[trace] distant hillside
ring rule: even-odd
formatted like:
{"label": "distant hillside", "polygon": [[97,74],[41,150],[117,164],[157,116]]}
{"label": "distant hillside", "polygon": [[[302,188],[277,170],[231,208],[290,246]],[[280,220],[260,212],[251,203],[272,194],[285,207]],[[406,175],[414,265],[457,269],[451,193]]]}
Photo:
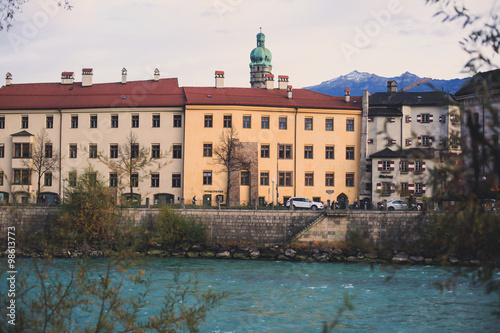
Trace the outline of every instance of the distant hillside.
{"label": "distant hillside", "polygon": [[[307,87],[304,88],[314,91],[335,96],[343,96],[346,87],[351,89],[351,95],[356,96],[362,95],[363,90],[367,90],[371,93],[387,91],[387,80],[396,80],[399,90],[423,79],[411,73],[406,72],[399,76],[395,77],[383,77],[365,72],[354,71],[348,74],[340,76],[331,80],[325,81],[318,85]],[[434,79],[409,90],[414,92],[440,90],[453,94],[460,89],[462,85],[468,78],[458,79],[444,80]]]}

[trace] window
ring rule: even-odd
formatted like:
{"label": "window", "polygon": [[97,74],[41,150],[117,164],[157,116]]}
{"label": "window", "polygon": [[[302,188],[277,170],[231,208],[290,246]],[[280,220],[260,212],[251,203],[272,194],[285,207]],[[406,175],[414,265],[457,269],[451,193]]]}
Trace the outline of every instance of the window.
{"label": "window", "polygon": [[312,118],[308,117],[310,118],[305,118],[305,130],[313,130],[313,118]]}
{"label": "window", "polygon": [[326,146],[325,155],[325,159],[334,159],[334,146]]}
{"label": "window", "polygon": [[354,147],[346,147],[346,160],[354,160]]}
{"label": "window", "polygon": [[177,159],[181,159],[182,157],[182,146],[180,145],[173,145],[173,154],[172,158]]}
{"label": "window", "polygon": [[182,127],[182,115],[173,115],[173,126],[174,128],[178,128]]}
{"label": "window", "polygon": [[415,172],[422,172],[423,170],[423,162],[421,161],[415,161]]}
{"label": "window", "polygon": [[269,119],[270,119],[269,116],[262,116],[261,119],[261,128],[264,129],[268,129],[270,128]]}
{"label": "window", "polygon": [[231,128],[232,126],[232,115],[224,115],[223,120],[223,124],[224,128]]}
{"label": "window", "polygon": [[334,173],[326,173],[325,176],[325,186],[332,187],[334,186]]}
{"label": "window", "polygon": [[260,185],[263,186],[268,186],[269,184],[269,172],[261,172],[260,175]]}
{"label": "window", "polygon": [[137,158],[139,155],[139,144],[135,143],[132,143],[131,146],[131,150],[130,152],[131,158]]}
{"label": "window", "polygon": [[411,146],[411,139],[405,139],[405,145],[407,146]]}
{"label": "window", "polygon": [[421,183],[415,183],[415,194],[422,194],[423,192],[423,184]]}
{"label": "window", "polygon": [[310,146],[305,146],[304,149],[304,158],[307,159],[313,159],[313,146],[309,145]]}
{"label": "window", "polygon": [[97,144],[89,144],[89,158],[97,158]]}
{"label": "window", "polygon": [[5,116],[0,116],[0,129],[4,129],[5,127]]}
{"label": "window", "polygon": [[241,174],[241,185],[246,186],[248,186],[250,181],[250,173],[247,171],[242,171]]}
{"label": "window", "polygon": [[75,144],[71,144],[69,145],[69,149],[70,155],[69,153],[69,158],[77,158],[77,145]]}
{"label": "window", "polygon": [[160,126],[160,114],[153,114],[152,117],[152,127],[155,128],[159,128]]}
{"label": "window", "polygon": [[292,186],[292,172],[279,172],[278,182],[279,186]]}
{"label": "window", "polygon": [[206,144],[203,144],[203,157],[212,157],[212,153],[213,145],[210,143]]}
{"label": "window", "polygon": [[68,173],[68,182],[69,186],[74,187],[76,186],[77,180],[77,172],[73,170]]}
{"label": "window", "polygon": [[180,188],[181,186],[181,175],[179,174],[172,174],[172,188]]}
{"label": "window", "polygon": [[383,182],[382,184],[381,195],[390,195],[391,193],[391,183],[389,182]]}
{"label": "window", "polygon": [[152,151],[151,149],[152,154],[152,158],[155,159],[161,158],[160,157],[160,144],[153,144],[152,147]]}
{"label": "window", "polygon": [[109,176],[109,187],[117,187],[118,182],[117,179],[117,173],[110,173]]}
{"label": "window", "polygon": [[243,128],[251,128],[251,116],[243,116]]}
{"label": "window", "polygon": [[421,114],[421,122],[424,123],[430,123],[430,114]]}
{"label": "window", "polygon": [[14,169],[13,172],[13,184],[20,185],[30,185],[31,183],[31,179],[30,170],[28,169]]}
{"label": "window", "polygon": [[430,136],[426,135],[425,135],[421,137],[422,141],[422,146],[427,147],[428,147],[432,145],[432,141]]}
{"label": "window", "polygon": [[28,116],[22,116],[21,121],[21,128],[26,129],[27,129],[29,124],[28,121]]}
{"label": "window", "polygon": [[111,115],[111,128],[118,128],[118,115]]}
{"label": "window", "polygon": [[203,185],[212,185],[212,172],[210,171],[204,171],[203,174]]}
{"label": "window", "polygon": [[49,129],[53,128],[53,116],[46,116],[46,128]]}
{"label": "window", "polygon": [[78,115],[72,115],[71,118],[71,128],[78,128]]}
{"label": "window", "polygon": [[90,128],[97,128],[97,115],[90,115]]}
{"label": "window", "polygon": [[48,172],[44,174],[44,186],[45,186],[49,187],[52,186],[52,173],[50,172]]}
{"label": "window", "polygon": [[31,145],[28,143],[15,143],[14,146],[14,158],[30,158],[31,154]]}
{"label": "window", "polygon": [[347,119],[346,122],[346,131],[354,131],[354,119]]}
{"label": "window", "polygon": [[287,117],[279,117],[279,129],[286,130],[287,128]]}
{"label": "window", "polygon": [[160,175],[157,173],[153,173],[155,174],[151,174],[151,187],[155,187],[155,188],[159,187],[160,179]]}
{"label": "window", "polygon": [[132,115],[132,116],[131,120],[132,118],[131,127],[134,128],[138,128],[139,126],[139,115]]}
{"label": "window", "polygon": [[292,157],[292,146],[290,145],[279,145],[279,156],[278,154],[279,159],[291,159]]}
{"label": "window", "polygon": [[118,158],[118,145],[116,144],[110,144],[110,158]]}
{"label": "window", "polygon": [[391,161],[389,160],[383,160],[382,163],[382,167],[381,171],[386,172],[390,172],[391,170]]}
{"label": "window", "polygon": [[4,158],[5,151],[4,146],[4,144],[0,144],[0,158]]}
{"label": "window", "polygon": [[400,163],[400,169],[401,173],[407,173],[409,170],[409,165],[407,160],[402,160]]}
{"label": "window", "polygon": [[401,183],[401,194],[407,194],[409,193],[408,184],[409,183],[403,182],[405,183]]}
{"label": "window", "polygon": [[334,129],[334,123],[333,118],[327,118],[325,121],[325,130],[328,131],[333,131]]}
{"label": "window", "polygon": [[305,173],[305,186],[314,186],[314,174],[312,172],[309,172]]}
{"label": "window", "polygon": [[346,187],[354,187],[354,173],[347,173],[346,176]]}
{"label": "window", "polygon": [[133,187],[138,187],[139,183],[139,178],[138,173],[132,173],[130,176],[130,186]]}
{"label": "window", "polygon": [[4,184],[4,172],[2,171],[0,171],[0,186],[3,186]]}
{"label": "window", "polygon": [[205,115],[204,118],[204,126],[205,128],[209,128],[213,127],[213,115]]}
{"label": "window", "polygon": [[269,144],[262,144],[261,147],[261,158],[269,158],[270,156],[270,148]]}

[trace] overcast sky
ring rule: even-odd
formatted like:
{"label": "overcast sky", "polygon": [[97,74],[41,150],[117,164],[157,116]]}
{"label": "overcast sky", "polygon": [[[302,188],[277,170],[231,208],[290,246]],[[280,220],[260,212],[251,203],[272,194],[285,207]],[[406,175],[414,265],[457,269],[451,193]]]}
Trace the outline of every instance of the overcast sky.
{"label": "overcast sky", "polygon": [[[368,72],[383,76],[395,76],[407,71],[426,78],[447,79],[466,76],[460,71],[468,58],[458,43],[466,34],[458,23],[441,23],[441,19],[433,17],[438,7],[425,5],[425,0],[162,0],[136,1],[128,0],[69,0],[74,7],[70,12],[54,6],[55,0],[31,0],[24,6],[24,12],[16,17],[15,26],[8,32],[0,32],[0,85],[4,85],[3,76],[8,72],[13,73],[13,83],[58,82],[62,71],[75,71],[76,81],[81,81],[81,69],[87,67],[94,68],[94,82],[115,82],[121,80],[121,69],[126,66],[129,80],[152,79],[154,68],[159,68],[162,77],[178,77],[180,86],[213,86],[215,69],[225,71],[225,86],[249,87],[249,54],[256,45],[256,35],[261,27],[266,36],[266,46],[272,53],[273,75],[288,75],[294,87],[311,86],[355,70]],[[500,4],[495,0],[460,0],[476,14],[500,13]]]}

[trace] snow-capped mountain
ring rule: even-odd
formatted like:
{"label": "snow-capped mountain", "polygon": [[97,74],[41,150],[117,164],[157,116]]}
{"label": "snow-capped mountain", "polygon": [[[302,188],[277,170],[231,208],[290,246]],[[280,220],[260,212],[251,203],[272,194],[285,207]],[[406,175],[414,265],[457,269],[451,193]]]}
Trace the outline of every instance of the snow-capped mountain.
{"label": "snow-capped mountain", "polygon": [[[423,79],[423,78],[411,73],[407,72],[395,77],[382,77],[375,74],[364,72],[359,72],[355,71],[321,83],[321,84],[304,88],[326,94],[336,96],[343,96],[346,87],[351,89],[351,95],[356,96],[362,95],[363,90],[367,90],[371,93],[387,91],[387,80],[395,80],[398,85],[398,91],[406,87]],[[431,91],[440,90],[454,94],[468,78],[463,79],[455,79],[447,80],[433,79],[413,88],[407,91]]]}

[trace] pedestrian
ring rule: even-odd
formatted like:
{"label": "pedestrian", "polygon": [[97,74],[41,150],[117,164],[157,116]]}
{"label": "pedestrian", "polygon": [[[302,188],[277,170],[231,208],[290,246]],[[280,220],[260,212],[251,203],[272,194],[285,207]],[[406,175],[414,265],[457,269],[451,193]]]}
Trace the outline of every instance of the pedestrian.
{"label": "pedestrian", "polygon": [[196,195],[195,195],[192,200],[192,204],[195,205],[196,205]]}

